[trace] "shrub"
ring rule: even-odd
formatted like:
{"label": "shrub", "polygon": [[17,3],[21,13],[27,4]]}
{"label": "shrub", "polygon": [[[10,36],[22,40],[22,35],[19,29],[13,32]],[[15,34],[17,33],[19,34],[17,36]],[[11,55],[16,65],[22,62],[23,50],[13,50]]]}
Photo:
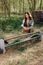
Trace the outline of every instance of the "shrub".
{"label": "shrub", "polygon": [[21,25],[23,17],[14,17],[16,18],[12,17],[11,18],[4,21],[2,19],[0,22],[0,29],[1,27],[2,31],[6,32],[4,31],[8,32],[11,32],[13,30],[20,30],[21,29]]}

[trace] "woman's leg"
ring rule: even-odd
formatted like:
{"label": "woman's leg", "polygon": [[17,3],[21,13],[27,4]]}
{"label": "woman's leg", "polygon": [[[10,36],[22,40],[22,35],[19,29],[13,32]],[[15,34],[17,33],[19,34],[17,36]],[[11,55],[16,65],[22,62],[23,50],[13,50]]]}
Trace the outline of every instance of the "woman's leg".
{"label": "woman's leg", "polygon": [[28,32],[30,29],[26,27],[24,27],[23,30],[23,32]]}
{"label": "woman's leg", "polygon": [[30,33],[34,31],[34,29],[33,28],[25,27],[23,28],[23,32],[27,32]]}

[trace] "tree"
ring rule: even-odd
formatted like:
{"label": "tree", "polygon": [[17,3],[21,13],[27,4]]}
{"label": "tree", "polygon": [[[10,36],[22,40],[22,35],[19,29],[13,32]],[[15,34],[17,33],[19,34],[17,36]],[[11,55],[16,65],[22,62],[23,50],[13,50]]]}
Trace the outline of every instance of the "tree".
{"label": "tree", "polygon": [[24,0],[23,1],[23,14],[24,12]]}
{"label": "tree", "polygon": [[9,1],[7,0],[1,0],[1,1],[3,8],[5,16],[6,18],[7,14],[10,19],[10,0]]}
{"label": "tree", "polygon": [[21,13],[21,0],[19,0],[19,13]]}
{"label": "tree", "polygon": [[40,11],[42,8],[42,0],[40,0]]}
{"label": "tree", "polygon": [[32,13],[32,14],[34,18],[34,14],[33,13],[36,8],[36,0],[28,0],[28,5],[30,6],[28,6],[31,13]]}

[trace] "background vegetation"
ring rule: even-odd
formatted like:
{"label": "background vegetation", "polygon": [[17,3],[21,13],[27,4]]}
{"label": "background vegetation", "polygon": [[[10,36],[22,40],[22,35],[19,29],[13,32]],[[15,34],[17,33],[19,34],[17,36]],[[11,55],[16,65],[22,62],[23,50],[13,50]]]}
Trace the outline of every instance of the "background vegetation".
{"label": "background vegetation", "polygon": [[33,12],[36,10],[43,10],[43,0],[0,0],[0,30],[5,31],[11,31],[16,29],[20,29],[21,27],[20,26],[22,22],[23,16],[22,14],[27,11],[30,12],[34,17]]}

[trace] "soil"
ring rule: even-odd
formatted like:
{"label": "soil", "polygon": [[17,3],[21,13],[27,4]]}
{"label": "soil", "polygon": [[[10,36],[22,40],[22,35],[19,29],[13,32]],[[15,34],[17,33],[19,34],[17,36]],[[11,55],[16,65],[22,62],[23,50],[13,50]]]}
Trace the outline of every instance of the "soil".
{"label": "soil", "polygon": [[[0,65],[43,65],[43,35],[42,37],[42,41],[41,41],[37,43],[32,44],[32,42],[29,46],[28,44],[30,43],[27,44],[26,42],[27,46],[25,45],[26,48],[21,52],[20,49],[19,51],[17,47],[16,49],[11,47],[12,48],[8,48],[6,53],[4,54],[0,54]],[[12,36],[12,34],[8,35],[5,34],[6,39],[7,38]],[[19,47],[20,47],[20,46],[19,45]]]}

